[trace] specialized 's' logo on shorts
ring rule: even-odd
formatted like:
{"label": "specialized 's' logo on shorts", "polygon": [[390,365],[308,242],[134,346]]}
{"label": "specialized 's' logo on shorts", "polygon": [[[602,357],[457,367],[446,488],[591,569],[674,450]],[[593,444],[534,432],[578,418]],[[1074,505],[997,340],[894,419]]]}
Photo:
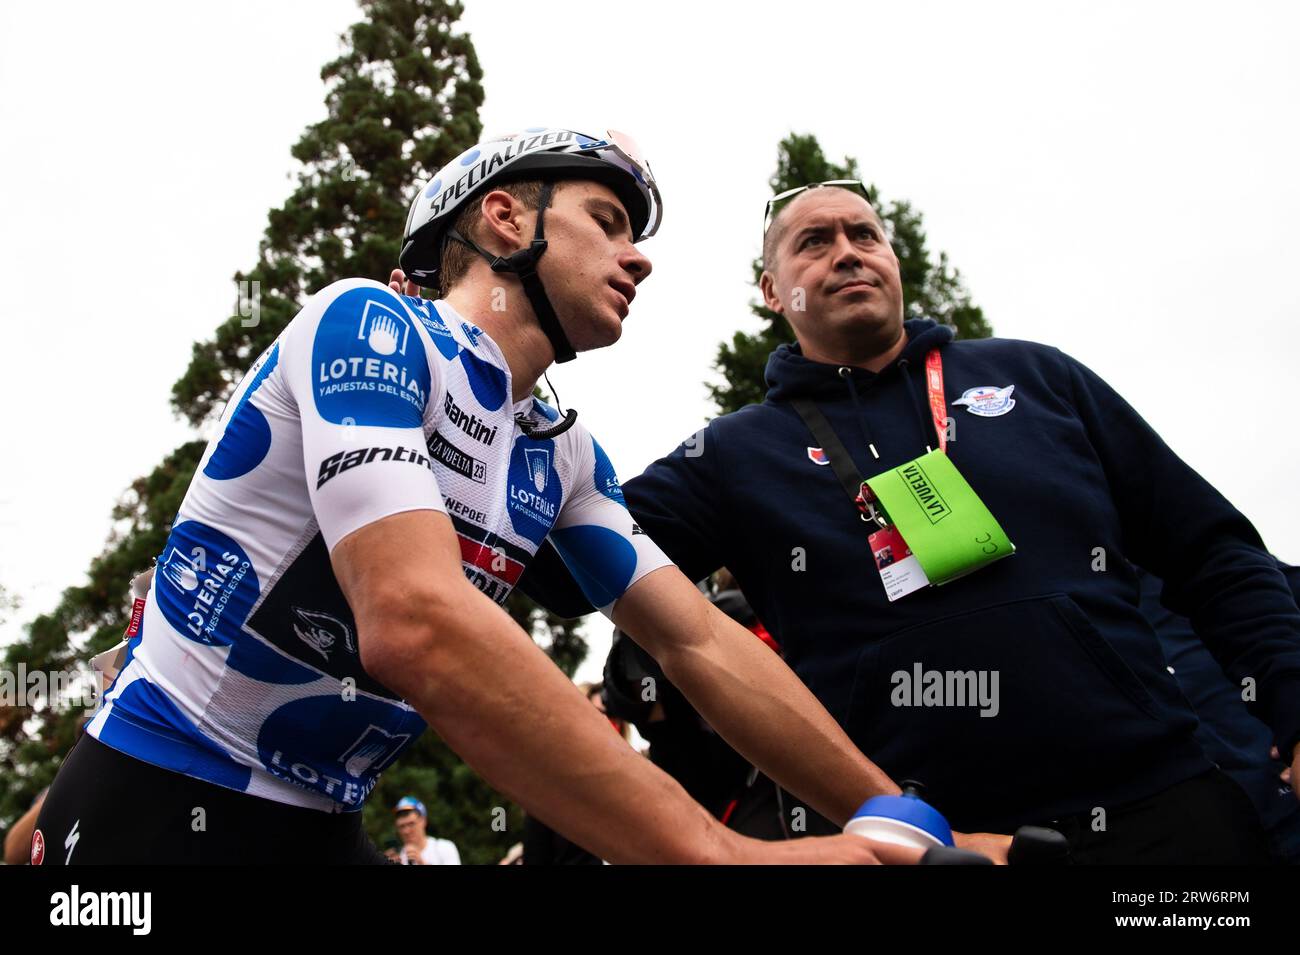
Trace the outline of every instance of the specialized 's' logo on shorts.
{"label": "specialized 's' logo on shorts", "polygon": [[992,386],[982,386],[966,390],[961,397],[953,402],[954,405],[965,406],[970,413],[984,417],[994,417],[1003,415],[1011,411],[1015,406],[1016,402],[1011,396],[1015,388],[1014,384],[1003,388]]}
{"label": "specialized 's' logo on shorts", "polygon": [[65,865],[71,865],[71,856],[77,845],[81,836],[79,829],[79,819],[74,822],[75,823],[65,839],[64,846],[67,850],[67,854],[65,858]]}

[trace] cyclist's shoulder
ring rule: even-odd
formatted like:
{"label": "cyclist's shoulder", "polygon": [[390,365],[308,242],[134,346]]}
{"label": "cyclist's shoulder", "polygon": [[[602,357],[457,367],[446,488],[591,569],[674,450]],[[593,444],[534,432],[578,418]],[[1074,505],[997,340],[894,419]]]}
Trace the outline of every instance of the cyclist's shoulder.
{"label": "cyclist's shoulder", "polygon": [[415,325],[429,323],[431,309],[420,307],[430,305],[419,299],[400,295],[384,284],[368,278],[346,278],[333,282],[310,295],[289,325],[312,328],[325,324],[341,326],[353,321],[360,327],[361,323],[376,320],[409,336]]}
{"label": "cyclist's shoulder", "polygon": [[352,277],[337,280],[321,288],[309,297],[308,302],[321,302],[328,303],[356,289],[366,289],[378,294],[376,296],[398,302],[404,298],[390,287],[373,279],[362,277]]}

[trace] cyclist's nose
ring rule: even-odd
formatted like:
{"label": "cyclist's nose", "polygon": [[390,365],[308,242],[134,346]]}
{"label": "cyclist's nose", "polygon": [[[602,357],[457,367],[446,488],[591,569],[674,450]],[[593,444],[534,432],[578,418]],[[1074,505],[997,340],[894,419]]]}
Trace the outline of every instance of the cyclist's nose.
{"label": "cyclist's nose", "polygon": [[634,283],[639,285],[651,272],[653,267],[650,259],[646,256],[634,245],[630,245],[620,258],[620,266],[630,274]]}

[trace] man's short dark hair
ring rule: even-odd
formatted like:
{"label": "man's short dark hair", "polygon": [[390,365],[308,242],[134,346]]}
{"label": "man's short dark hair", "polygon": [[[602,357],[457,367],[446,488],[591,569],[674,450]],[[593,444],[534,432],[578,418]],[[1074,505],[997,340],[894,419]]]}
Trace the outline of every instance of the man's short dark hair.
{"label": "man's short dark hair", "polygon": [[[439,272],[439,293],[444,297],[456,283],[463,279],[478,254],[463,243],[455,240],[448,240],[444,249]],[[540,202],[543,182],[536,180],[526,180],[494,186],[490,191],[500,190],[509,194],[529,209],[536,209]],[[456,219],[453,227],[462,235],[480,245],[480,238],[477,233],[483,217],[481,207],[483,195],[466,205]],[[563,183],[556,183],[553,189],[557,190]]]}
{"label": "man's short dark hair", "polygon": [[[762,251],[762,270],[774,272],[777,260],[777,248],[787,228],[783,222],[787,210],[805,195],[821,191],[816,189],[811,189],[795,196],[775,210],[773,217],[764,236]],[[872,204],[868,201],[868,207],[882,228],[885,229],[885,222]]]}

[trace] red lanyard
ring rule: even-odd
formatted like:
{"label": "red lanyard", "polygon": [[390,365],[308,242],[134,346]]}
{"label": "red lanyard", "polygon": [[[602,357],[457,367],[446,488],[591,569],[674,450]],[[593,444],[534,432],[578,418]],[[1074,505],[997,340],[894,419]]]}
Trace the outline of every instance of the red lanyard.
{"label": "red lanyard", "polygon": [[946,453],[947,433],[947,415],[943,379],[942,361],[938,348],[930,350],[926,358],[926,378],[929,403],[939,447],[940,453]]}

